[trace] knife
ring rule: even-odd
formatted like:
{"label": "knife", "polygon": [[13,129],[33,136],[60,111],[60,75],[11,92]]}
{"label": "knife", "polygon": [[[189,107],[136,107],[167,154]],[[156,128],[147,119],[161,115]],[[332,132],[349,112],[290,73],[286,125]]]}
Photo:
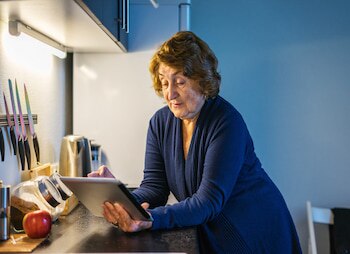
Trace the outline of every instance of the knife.
{"label": "knife", "polygon": [[35,132],[34,128],[34,124],[32,115],[29,101],[29,97],[27,91],[25,83],[24,86],[26,105],[27,111],[29,124],[30,130],[30,132],[32,136],[34,148],[38,164],[40,161],[40,154],[39,145],[36,132]]}
{"label": "knife", "polygon": [[8,81],[9,85],[10,95],[13,112],[15,127],[15,133],[17,137],[17,142],[20,159],[21,165],[23,171],[25,168],[25,164],[24,149],[22,137],[20,132],[19,131],[19,125],[18,121],[17,116],[14,99],[12,85],[12,83],[10,79]]}
{"label": "knife", "polygon": [[0,146],[1,160],[4,161],[5,154],[4,141],[3,135],[2,133],[2,129],[0,126]]}
{"label": "knife", "polygon": [[28,141],[28,139],[26,133],[26,129],[24,120],[22,112],[20,98],[17,83],[16,79],[15,82],[16,93],[18,108],[22,130],[22,137],[24,144],[24,150],[27,161],[28,169],[32,168],[31,167],[31,158],[30,147]]}
{"label": "knife", "polygon": [[6,114],[8,125],[10,128],[10,136],[13,149],[15,155],[17,154],[16,137],[14,131],[14,124],[11,120],[11,116],[10,116],[6,99],[4,92],[3,94],[5,106]]}

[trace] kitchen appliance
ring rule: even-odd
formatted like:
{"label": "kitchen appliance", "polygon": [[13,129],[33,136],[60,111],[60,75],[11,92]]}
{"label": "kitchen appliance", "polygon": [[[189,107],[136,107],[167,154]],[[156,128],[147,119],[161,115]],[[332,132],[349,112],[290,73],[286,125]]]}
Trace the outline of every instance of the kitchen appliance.
{"label": "kitchen appliance", "polygon": [[89,140],[83,136],[77,135],[66,135],[62,140],[61,145],[59,167],[59,174],[63,176],[77,177],[86,176],[91,172],[91,149]]}
{"label": "kitchen appliance", "polygon": [[92,166],[92,170],[96,170],[102,165],[101,162],[102,150],[101,145],[100,145],[96,143],[91,143],[91,150]]}
{"label": "kitchen appliance", "polygon": [[2,181],[0,180],[0,230],[0,240],[6,240],[9,238],[10,234],[10,186],[6,185],[2,185]]}

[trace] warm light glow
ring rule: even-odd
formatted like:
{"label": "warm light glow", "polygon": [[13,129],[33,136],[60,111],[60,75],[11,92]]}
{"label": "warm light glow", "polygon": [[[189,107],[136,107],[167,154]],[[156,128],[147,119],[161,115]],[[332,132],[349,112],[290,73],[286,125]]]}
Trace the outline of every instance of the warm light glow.
{"label": "warm light glow", "polygon": [[42,47],[38,45],[38,41],[33,39],[32,38],[28,40],[24,39],[23,40],[11,35],[4,30],[2,37],[4,53],[6,54],[8,61],[12,62],[13,64],[21,66],[21,68],[29,69],[31,72],[38,73],[43,73],[50,72],[53,62],[53,58],[52,54],[42,50]]}
{"label": "warm light glow", "polygon": [[46,53],[52,54],[62,59],[66,58],[66,52],[61,51],[50,46],[28,35],[24,33],[21,33],[19,36],[15,37],[14,38],[22,41],[23,45],[28,45],[27,48],[27,50],[32,50],[32,48],[37,48],[35,49],[41,50]]}
{"label": "warm light glow", "polygon": [[22,32],[18,37],[18,39],[26,41],[36,41],[32,44],[35,44],[39,46],[37,47],[41,47],[42,50],[49,53],[54,55],[62,59],[66,58],[67,54],[67,53],[50,46],[49,45],[38,40]]}
{"label": "warm light glow", "polygon": [[38,41],[34,43],[39,46],[42,50],[50,53],[62,59],[66,58],[67,54],[66,51],[66,47],[65,47],[56,41],[52,39],[38,31],[24,24],[19,21],[9,21],[9,33],[19,39],[24,40],[27,42]]}
{"label": "warm light glow", "polygon": [[91,69],[85,65],[83,65],[79,67],[80,70],[83,74],[84,72],[84,75],[90,79],[95,80],[97,79],[97,75],[96,72]]}

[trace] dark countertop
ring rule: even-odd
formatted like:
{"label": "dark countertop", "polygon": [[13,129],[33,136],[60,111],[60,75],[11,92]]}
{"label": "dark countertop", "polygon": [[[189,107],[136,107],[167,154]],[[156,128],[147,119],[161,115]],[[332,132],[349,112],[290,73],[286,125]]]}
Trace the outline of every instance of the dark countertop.
{"label": "dark countertop", "polygon": [[129,252],[168,252],[187,253],[192,254],[199,253],[197,241],[196,228],[191,228],[168,230],[150,231],[150,230],[134,233],[125,233],[112,226],[102,218],[93,216],[84,206],[80,205],[67,216],[59,218],[52,226],[51,232],[48,238],[40,246],[35,249],[34,253],[74,253]]}

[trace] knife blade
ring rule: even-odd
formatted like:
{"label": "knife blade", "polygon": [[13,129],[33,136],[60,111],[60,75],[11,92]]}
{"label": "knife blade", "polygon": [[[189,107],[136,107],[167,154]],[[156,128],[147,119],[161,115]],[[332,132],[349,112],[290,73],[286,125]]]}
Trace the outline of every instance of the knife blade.
{"label": "knife blade", "polygon": [[4,161],[5,155],[4,140],[4,138],[2,133],[2,129],[0,126],[0,146],[1,160]]}
{"label": "knife blade", "polygon": [[24,120],[22,112],[20,98],[17,83],[16,79],[15,81],[16,94],[17,100],[18,110],[20,118],[21,128],[22,126],[22,137],[24,144],[24,150],[27,161],[28,169],[32,168],[31,167],[31,156],[30,149],[27,136],[26,133],[26,129]]}
{"label": "knife blade", "polygon": [[15,133],[17,137],[17,143],[22,169],[23,171],[25,168],[25,162],[24,151],[24,147],[23,143],[22,136],[19,130],[19,125],[16,111],[14,98],[12,84],[12,82],[9,78],[8,82],[9,84],[10,96],[13,112],[15,127]]}
{"label": "knife blade", "polygon": [[6,113],[7,121],[8,125],[10,129],[10,137],[13,149],[14,155],[18,154],[17,153],[17,148],[16,144],[17,142],[16,137],[14,131],[14,124],[11,120],[11,117],[8,108],[8,106],[4,92],[3,94],[4,100]]}
{"label": "knife blade", "polygon": [[39,145],[36,132],[35,132],[33,119],[30,106],[29,98],[28,94],[25,83],[24,86],[26,105],[27,111],[29,124],[30,130],[32,137],[34,148],[38,164],[40,161],[40,152]]}

